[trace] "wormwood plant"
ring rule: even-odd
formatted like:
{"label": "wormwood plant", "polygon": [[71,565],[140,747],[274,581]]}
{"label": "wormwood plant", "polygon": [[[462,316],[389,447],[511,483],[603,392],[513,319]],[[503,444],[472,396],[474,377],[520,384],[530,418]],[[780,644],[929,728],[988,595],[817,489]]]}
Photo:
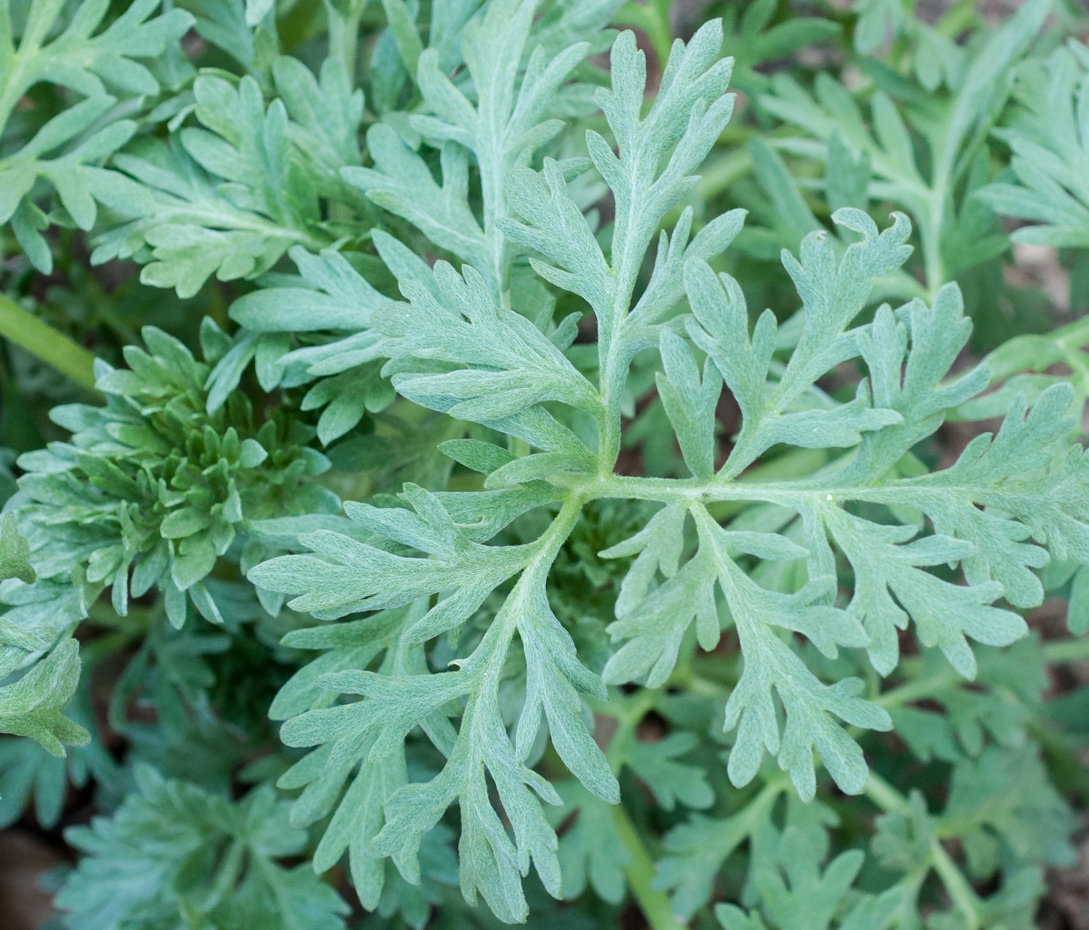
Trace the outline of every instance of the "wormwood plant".
{"label": "wormwood plant", "polygon": [[[90,930],[475,926],[719,926],[728,930],[1018,930],[1035,926],[1045,866],[1069,865],[1089,781],[1077,753],[1088,733],[1084,689],[1044,695],[1087,652],[1084,640],[1029,630],[1046,593],[1068,600],[1069,632],[1089,630],[1089,469],[1081,442],[1086,395],[1084,320],[1032,333],[1033,293],[1002,278],[1011,240],[998,215],[1030,220],[1012,238],[1070,249],[1072,304],[1082,293],[1085,46],[1057,42],[1078,23],[1036,0],[991,31],[962,3],[932,24],[883,1],[801,18],[773,0],[705,10],[689,35],[668,2],[465,0],[299,3],[215,0],[170,7],[0,0],[0,216],[14,238],[1,309],[4,405],[36,376],[28,351],[70,377],[39,392],[58,402],[28,441],[1,420],[4,507],[0,562],[0,822],[62,823],[77,865],[53,876],[60,926]],[[169,312],[150,325],[92,276],[129,260]],[[854,76],[761,65],[821,42],[858,66]],[[99,816],[70,814],[67,783],[92,787]],[[980,359],[965,301],[987,339],[1004,326],[1014,337]],[[35,282],[58,267],[68,303]],[[99,327],[63,306],[106,305]],[[734,69],[747,96],[735,121]]]}

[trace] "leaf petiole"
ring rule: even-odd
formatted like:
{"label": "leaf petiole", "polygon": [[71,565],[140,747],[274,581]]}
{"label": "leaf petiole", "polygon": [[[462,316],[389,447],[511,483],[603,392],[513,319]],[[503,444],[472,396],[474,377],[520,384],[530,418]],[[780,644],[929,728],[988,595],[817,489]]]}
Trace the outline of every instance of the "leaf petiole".
{"label": "leaf petiole", "polygon": [[7,297],[0,296],[0,335],[30,352],[82,386],[92,390],[95,386],[94,366],[95,356],[70,339],[16,304]]}
{"label": "leaf petiole", "polygon": [[612,807],[612,815],[615,826],[631,859],[626,868],[626,875],[641,910],[651,930],[683,930],[684,925],[673,914],[668,894],[654,888],[652,883],[657,874],[654,864],[635,827],[621,803]]}

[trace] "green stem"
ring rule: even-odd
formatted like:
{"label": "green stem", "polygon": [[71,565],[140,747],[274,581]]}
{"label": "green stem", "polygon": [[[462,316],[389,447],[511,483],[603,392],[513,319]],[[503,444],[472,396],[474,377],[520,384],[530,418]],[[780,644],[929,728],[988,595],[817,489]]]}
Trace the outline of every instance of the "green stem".
{"label": "green stem", "polygon": [[886,813],[910,813],[910,805],[907,799],[890,784],[881,777],[871,771],[864,789],[866,796]]}
{"label": "green stem", "polygon": [[[668,895],[654,888],[652,883],[657,873],[652,859],[622,803],[611,808],[614,824],[630,857],[626,872],[630,887],[651,930],[681,930],[683,924],[679,923],[673,914]],[[616,708],[614,699],[603,711],[614,715],[618,722],[617,727],[609,742],[606,755],[613,773],[618,775],[626,760],[626,751],[634,736],[636,727],[649,710],[653,708],[658,694],[658,690],[642,690]]]}
{"label": "green stem", "polygon": [[424,49],[413,17],[403,0],[382,0],[384,11],[397,48],[402,61],[412,80],[416,80],[418,60]]}
{"label": "green stem", "polygon": [[6,297],[0,296],[0,337],[5,338],[27,350],[79,384],[90,389],[95,387],[94,365],[95,357],[70,339],[28,312]]}
{"label": "green stem", "polygon": [[526,545],[525,549],[532,552],[521,571],[521,575],[472,656],[462,667],[476,667],[479,678],[477,696],[472,698],[470,704],[488,687],[496,700],[505,655],[526,607],[524,600],[532,597],[537,586],[543,592],[548,572],[559,550],[570,534],[579,518],[585,499],[578,494],[570,494],[551,524],[535,543]]}
{"label": "green stem", "polygon": [[626,760],[626,751],[634,736],[635,730],[646,714],[654,707],[658,694],[656,689],[643,689],[614,709],[616,697],[611,700],[604,712],[612,712],[617,720],[617,728],[610,739],[606,754],[614,775],[618,775]]}
{"label": "green stem", "polygon": [[718,700],[724,700],[729,697],[731,690],[730,686],[696,674],[689,668],[676,670],[669,680],[669,685],[674,685],[693,694]]}
{"label": "green stem", "polygon": [[631,859],[626,868],[627,878],[642,912],[651,930],[684,930],[684,925],[674,916],[668,896],[651,885],[657,874],[653,862],[636,829],[622,805],[618,804],[611,808],[614,824]]}
{"label": "green stem", "polygon": [[[351,83],[355,87],[358,68],[358,38],[362,16],[370,0],[351,0],[347,14],[336,13],[331,3],[327,0],[326,7],[332,11],[328,15],[342,16],[343,23],[338,31],[336,47],[330,50],[343,61]],[[333,34],[331,29],[330,36],[332,45]]]}
{"label": "green stem", "polygon": [[746,146],[732,151],[710,164],[702,174],[696,188],[702,199],[706,200],[723,192],[738,179],[752,171],[752,161],[751,150]]}
{"label": "green stem", "polygon": [[[215,881],[206,898],[198,907],[203,914],[209,914],[224,898],[232,893],[235,885],[247,851],[245,843],[241,839],[235,838],[231,842],[219,868]],[[260,862],[260,857],[254,857]]]}
{"label": "green stem", "polygon": [[933,302],[939,289],[947,282],[942,254],[941,232],[943,223],[945,203],[945,179],[941,178],[941,185],[936,185],[931,195],[929,221],[925,226],[920,222],[920,233],[923,243],[925,281],[929,301]]}
{"label": "green stem", "polygon": [[951,8],[947,10],[935,25],[937,31],[951,38],[955,38],[963,32],[973,27],[980,21],[976,10],[976,0],[959,0]]}
{"label": "green stem", "polygon": [[930,842],[931,861],[953,903],[965,916],[967,930],[977,930],[981,925],[981,920],[978,897],[957,865],[946,851],[937,838],[932,838]]}
{"label": "green stem", "polygon": [[1082,348],[1089,340],[1089,315],[1052,333],[1052,337],[1065,348]]}
{"label": "green stem", "polygon": [[1057,663],[1089,660],[1089,637],[1084,638],[1068,639],[1043,644],[1041,649],[1045,662],[1050,664]]}
{"label": "green stem", "polygon": [[613,25],[627,26],[642,29],[650,40],[660,67],[665,68],[669,55],[673,38],[669,16],[670,0],[653,0],[644,4],[630,2],[620,9],[613,19]]}
{"label": "green stem", "polygon": [[936,674],[926,678],[913,681],[884,693],[875,698],[874,702],[884,707],[896,707],[915,700],[919,700],[930,696],[938,690],[954,685],[963,680],[951,667],[947,667]]}
{"label": "green stem", "polygon": [[721,501],[766,502],[790,507],[848,501],[861,501],[884,504],[908,503],[918,505],[920,500],[932,499],[955,492],[977,503],[990,504],[989,489],[972,484],[938,485],[922,483],[907,479],[884,485],[822,484],[821,480],[752,482],[718,478],[706,482],[695,479],[669,479],[605,474],[591,477],[574,473],[559,473],[551,479],[554,484],[576,491],[586,500],[611,498],[707,503]]}
{"label": "green stem", "polygon": [[33,77],[27,77],[28,63],[33,61],[38,49],[39,42],[27,42],[25,36],[18,52],[14,53],[12,70],[6,75],[0,95],[0,134],[2,134],[15,107],[25,92],[33,82]]}

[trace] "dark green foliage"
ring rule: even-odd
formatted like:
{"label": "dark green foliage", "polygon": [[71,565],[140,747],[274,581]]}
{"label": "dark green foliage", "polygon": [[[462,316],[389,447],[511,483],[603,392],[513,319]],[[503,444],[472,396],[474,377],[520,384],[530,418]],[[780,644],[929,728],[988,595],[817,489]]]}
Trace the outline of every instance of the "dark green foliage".
{"label": "dark green foliage", "polygon": [[[277,414],[257,424],[251,403],[239,393],[209,414],[206,384],[209,371],[177,340],[150,326],[142,333],[149,352],[133,347],[126,349],[127,371],[100,365],[97,387],[108,398],[106,407],[74,405],[53,408],[53,421],[74,432],[70,443],[52,443],[45,451],[25,454],[19,462],[29,473],[19,483],[30,504],[21,511],[34,541],[37,572],[44,578],[64,577],[75,562],[85,566],[85,584],[112,588],[113,607],[126,615],[130,596],[139,598],[155,587],[162,591],[170,621],[179,627],[185,620],[186,593],[206,619],[222,623],[217,606],[203,582],[242,531],[259,522],[291,515],[336,512],[339,502],[327,490],[305,480],[329,468],[327,459],[306,446],[312,430]],[[206,354],[219,354],[227,338],[208,320],[203,332]]]}

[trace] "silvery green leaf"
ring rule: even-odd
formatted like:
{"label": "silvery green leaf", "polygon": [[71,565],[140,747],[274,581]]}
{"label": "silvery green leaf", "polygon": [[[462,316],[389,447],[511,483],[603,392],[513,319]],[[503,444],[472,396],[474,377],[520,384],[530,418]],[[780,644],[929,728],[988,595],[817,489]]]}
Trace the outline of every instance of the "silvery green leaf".
{"label": "silvery green leaf", "polygon": [[[401,0],[386,0],[386,11],[403,61],[414,76],[431,115],[413,115],[410,126],[442,152],[442,187],[437,186],[426,164],[387,124],[376,124],[367,134],[375,168],[346,168],[341,172],[346,181],[362,189],[373,202],[416,225],[430,240],[468,262],[483,276],[493,300],[499,304],[509,276],[511,252],[498,225],[508,214],[504,185],[514,166],[560,131],[562,122],[542,119],[550,102],[571,71],[589,50],[585,43],[574,44],[562,51],[528,45],[536,0],[507,0],[489,5],[485,14],[470,19],[461,30],[461,49],[477,98],[472,102],[447,76],[450,66],[438,48],[424,49]],[[468,205],[468,152],[473,153],[480,170],[483,201],[482,225]],[[531,51],[523,69],[525,51]]]}
{"label": "silvery green leaf", "polygon": [[699,766],[677,761],[677,757],[685,755],[697,746],[698,740],[691,732],[679,732],[655,742],[636,742],[628,749],[627,764],[651,790],[659,804],[666,810],[672,810],[677,802],[694,809],[709,808],[714,800],[714,792],[706,782],[703,769]]}
{"label": "silvery green leaf", "polygon": [[84,745],[91,737],[86,730],[63,714],[78,684],[80,671],[79,648],[74,639],[66,639],[16,681],[0,687],[0,732],[32,738],[53,755],[62,758],[65,754],[64,744]]}
{"label": "silvery green leaf", "polygon": [[838,263],[826,236],[814,232],[802,242],[799,261],[784,251],[783,261],[801,296],[805,313],[803,330],[796,349],[777,383],[768,381],[777,328],[774,316],[766,311],[759,320],[750,340],[738,342],[733,334],[747,329],[747,313],[740,287],[728,275],[718,279],[705,263],[694,262],[686,267],[686,283],[696,320],[689,325],[689,335],[715,362],[742,408],[744,424],[723,473],[734,476],[776,441],[799,445],[855,445],[863,433],[901,422],[899,412],[873,407],[861,396],[849,404],[788,413],[819,376],[841,362],[860,353],[854,334],[845,332],[867,301],[875,279],[899,268],[911,251],[904,243],[911,230],[906,218],[899,214],[893,227],[879,234],[869,215],[847,208],[836,213],[837,222],[863,233],[863,241],[850,246]]}
{"label": "silvery green leaf", "polygon": [[16,578],[27,584],[33,584],[37,577],[36,573],[30,560],[31,552],[30,544],[19,532],[17,512],[9,511],[4,514],[2,532],[0,536],[0,580]]}
{"label": "silvery green leaf", "polygon": [[176,43],[195,21],[188,12],[174,9],[152,19],[158,5],[154,0],[137,0],[105,29],[95,34],[109,10],[109,4],[98,0],[81,4],[77,11],[61,19],[62,7],[47,0],[35,0],[22,11],[22,32],[13,38],[10,13],[5,6],[3,17],[4,66],[0,70],[0,87],[5,103],[0,106],[0,133],[8,128],[14,105],[39,83],[49,82],[67,87],[86,98],[45,122],[25,145],[9,147],[0,162],[0,223],[12,222],[14,235],[35,266],[46,274],[52,270],[52,253],[41,233],[50,223],[31,197],[35,181],[40,177],[54,190],[65,211],[79,228],[89,230],[95,223],[100,203],[123,216],[138,217],[153,207],[151,198],[144,188],[118,172],[102,167],[102,163],[132,137],[137,123],[108,114],[118,98],[158,94],[159,80],[140,59],[154,59]]}
{"label": "silvery green leaf", "polygon": [[[342,930],[349,907],[334,889],[320,881],[307,863],[288,867],[277,861],[298,855],[306,845],[306,833],[288,825],[288,801],[278,800],[269,785],[253,790],[237,804],[187,781],[168,780],[147,764],[136,768],[136,787],[111,818],[97,817],[88,826],[71,828],[66,838],[84,853],[80,866],[69,875],[56,900],[70,926],[81,929],[149,920],[162,913],[185,913],[207,925],[234,926],[251,918],[274,930],[295,930],[304,926],[324,930]],[[227,869],[215,867],[226,857]]]}

